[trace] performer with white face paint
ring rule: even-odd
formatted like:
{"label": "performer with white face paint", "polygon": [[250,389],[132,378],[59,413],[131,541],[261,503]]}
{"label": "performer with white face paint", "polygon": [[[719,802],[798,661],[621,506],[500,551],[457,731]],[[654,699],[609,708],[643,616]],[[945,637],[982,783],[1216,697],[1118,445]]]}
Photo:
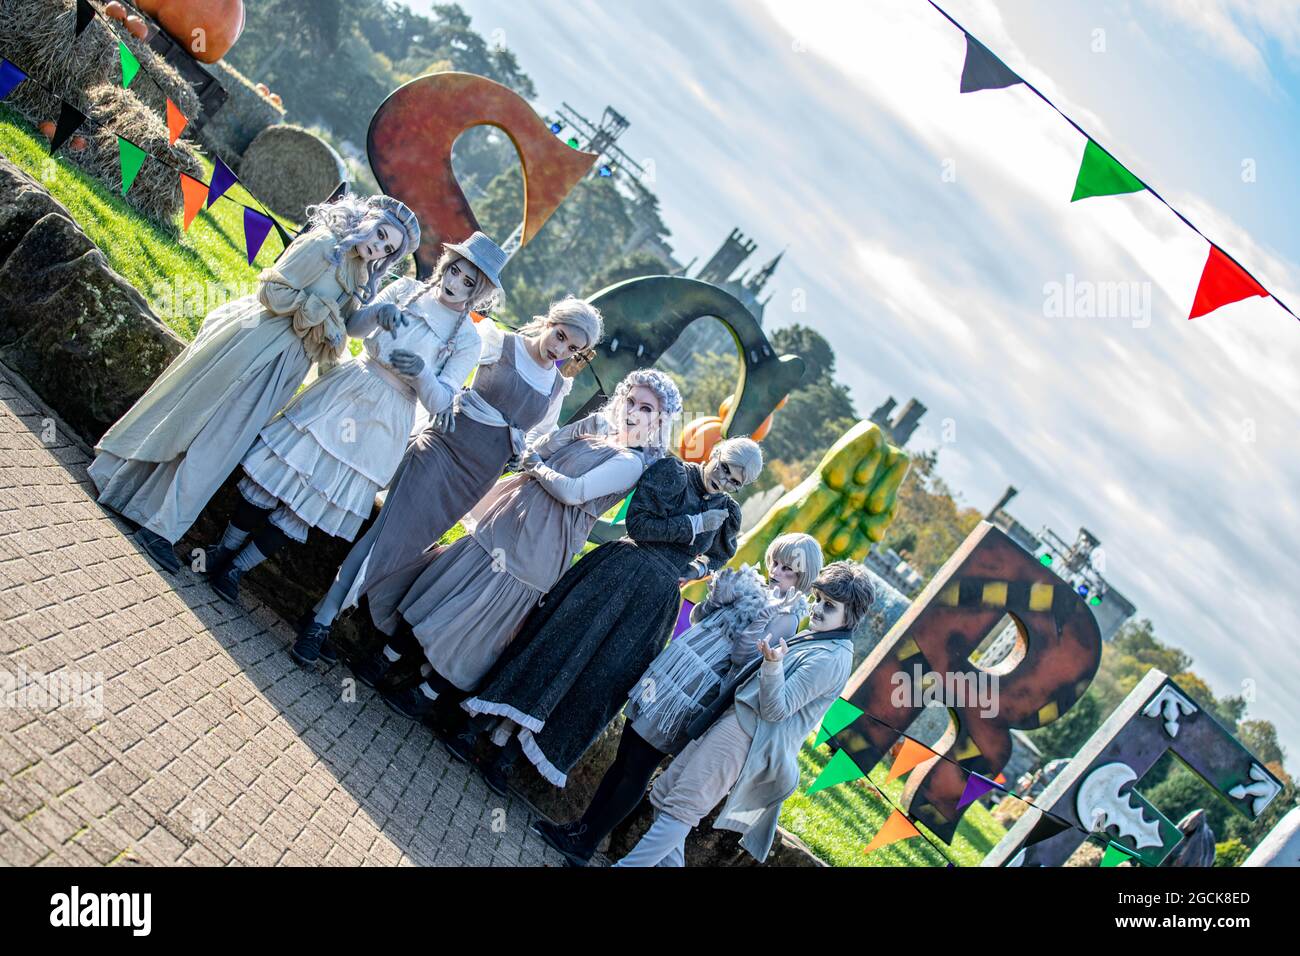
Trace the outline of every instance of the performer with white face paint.
{"label": "performer with white face paint", "polygon": [[787,642],[759,641],[760,659],[751,663],[725,685],[715,700],[687,726],[690,743],[656,779],[649,796],[657,814],[654,823],[632,850],[616,866],[685,866],[684,848],[687,835],[726,796],[726,802],[713,826],[742,833],[740,845],[760,862],[765,860],[774,838],[781,806],[799,784],[798,752],[842,690],[852,671],[853,631],[876,597],[864,567],[842,560],[826,566],[814,583],[810,627]]}
{"label": "performer with white face paint", "polygon": [[312,382],[262,431],[241,463],[244,475],[238,485],[243,501],[207,563],[212,586],[226,601],[237,602],[239,577],[292,541],[305,543],[311,527],[350,541],[373,510],[376,493],[389,483],[405,451],[419,404],[432,415],[445,411],[480,357],[480,338],[468,313],[492,306],[498,298],[496,282],[475,263],[475,256],[491,266],[501,251],[488,237],[478,232],[463,244],[448,244],[429,282],[400,277],[348,322],[348,334],[362,339],[363,353]]}
{"label": "performer with white face paint", "polygon": [[[401,595],[397,588],[380,594],[370,594],[372,585],[412,565],[485,496],[500,477],[512,455],[523,453],[527,443],[555,429],[563,400],[603,334],[599,310],[572,295],[552,305],[546,316],[539,316],[516,332],[503,331],[488,319],[477,324],[483,347],[472,387],[457,390],[450,405],[409,441],[376,521],[351,549],[332,585],[300,633],[292,654],[301,664],[317,661],[337,614],[366,594],[372,623],[387,635],[394,633],[399,619],[395,603]],[[482,270],[492,279],[506,262],[502,254],[496,268]]]}
{"label": "performer with white face paint", "polygon": [[173,548],[254,442],[260,430],[286,405],[316,362],[322,372],[334,366],[345,351],[347,320],[374,296],[388,270],[420,244],[420,230],[414,213],[398,200],[382,195],[363,199],[351,196],[308,209],[308,226],[276,264],[259,274],[257,294],[224,304],[206,317],[196,337],[127,413],[100,440],[89,473],[99,492],[99,502],[140,527],[135,538],[160,565],[174,574],[181,566]]}
{"label": "performer with white face paint", "polygon": [[396,608],[400,618],[394,639],[355,670],[360,680],[372,686],[408,653],[423,661],[428,676],[403,689],[386,688],[384,698],[397,711],[415,720],[434,715],[435,707],[444,714],[470,694],[513,639],[529,613],[558,580],[580,550],[598,518],[628,495],[648,465],[664,457],[670,444],[672,423],[681,410],[681,398],[671,378],[655,369],[630,372],[601,409],[554,432],[533,445],[523,459],[521,472],[499,481],[465,521],[469,533],[451,545],[426,552],[418,564],[371,585],[371,599]]}
{"label": "performer with white face paint", "polygon": [[491,725],[493,716],[510,719],[496,739],[511,731],[515,735],[484,770],[488,786],[504,792],[508,771],[520,749],[553,785],[564,787],[569,770],[624,705],[631,687],[668,640],[678,613],[681,582],[720,569],[735,553],[741,507],[729,494],[757,478],[763,463],[758,445],[746,437],[721,441],[704,467],[667,457],[648,469],[638,484],[625,518],[628,537],[602,545],[571,567],[534,612],[478,692],[462,706],[477,717],[466,731],[447,741],[452,754],[471,760],[477,733]]}

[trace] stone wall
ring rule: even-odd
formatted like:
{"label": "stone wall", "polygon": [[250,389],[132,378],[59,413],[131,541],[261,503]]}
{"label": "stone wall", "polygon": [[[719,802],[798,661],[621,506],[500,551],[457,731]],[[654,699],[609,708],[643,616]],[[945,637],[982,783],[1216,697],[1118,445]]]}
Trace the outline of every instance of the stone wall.
{"label": "stone wall", "polygon": [[[109,266],[103,254],[75,223],[67,210],[30,177],[0,156],[0,361],[25,379],[32,389],[90,446],[135,402],[185,345],[154,315],[143,297]],[[248,576],[244,585],[290,622],[298,620],[326,590],[350,545],[313,529],[307,547],[292,546]],[[558,820],[572,820],[585,807],[616,750],[621,716],[572,772],[570,786],[557,791],[525,765],[517,781],[525,796],[540,810]],[[748,865],[755,862],[736,846],[736,835],[704,826],[688,842],[688,861],[695,865]],[[183,555],[216,539],[237,501],[233,477],[229,479],[177,550]],[[353,614],[340,621],[335,633],[345,652],[365,652],[383,640],[362,614]],[[768,862],[772,865],[822,866],[796,838],[781,831]],[[648,804],[644,802],[639,812],[613,835],[611,846],[616,855],[626,851],[649,824]]]}

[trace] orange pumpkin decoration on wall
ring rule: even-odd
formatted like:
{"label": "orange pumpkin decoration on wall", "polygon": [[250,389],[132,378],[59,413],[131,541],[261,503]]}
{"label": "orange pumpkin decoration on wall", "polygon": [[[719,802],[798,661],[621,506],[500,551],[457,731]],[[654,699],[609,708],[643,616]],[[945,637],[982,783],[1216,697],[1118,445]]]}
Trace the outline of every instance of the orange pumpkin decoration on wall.
{"label": "orange pumpkin decoration on wall", "polygon": [[227,53],[241,34],[245,23],[245,12],[242,0],[156,0],[154,4],[139,4],[147,14],[150,5],[155,8],[152,13],[163,28],[200,62],[215,63]]}

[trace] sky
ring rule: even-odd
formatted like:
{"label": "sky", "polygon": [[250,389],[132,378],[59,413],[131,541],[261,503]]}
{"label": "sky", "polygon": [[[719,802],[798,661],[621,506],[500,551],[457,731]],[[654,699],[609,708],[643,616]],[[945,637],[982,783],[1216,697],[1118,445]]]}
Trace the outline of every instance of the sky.
{"label": "sky", "polygon": [[[1292,769],[1300,752],[1300,612],[1292,547],[1300,542],[1300,443],[1300,324],[1270,299],[1250,299],[1189,322],[1187,316],[1209,247],[1147,193],[1069,202],[1085,139],[1024,86],[959,95],[965,39],[924,0],[458,0],[482,34],[511,48],[535,83],[543,113],[567,102],[591,118],[611,104],[632,122],[620,145],[634,158],[653,161],[654,185],[678,260],[707,259],[734,226],[758,243],[755,265],[788,246],[764,320],[768,329],[799,322],[821,331],[837,352],[837,370],[864,418],[887,395],[918,398],[930,409],[908,447],[938,449],[938,471],[969,505],[986,512],[1009,484],[1020,490],[1009,510],[1032,531],[1047,525],[1069,540],[1082,525],[1102,541],[1105,576],[1152,620],[1159,638],[1184,648],[1218,695],[1247,694],[1249,712],[1276,723]],[[1300,313],[1300,206],[1294,181],[1300,142],[1300,0],[947,0],[945,9]]]}

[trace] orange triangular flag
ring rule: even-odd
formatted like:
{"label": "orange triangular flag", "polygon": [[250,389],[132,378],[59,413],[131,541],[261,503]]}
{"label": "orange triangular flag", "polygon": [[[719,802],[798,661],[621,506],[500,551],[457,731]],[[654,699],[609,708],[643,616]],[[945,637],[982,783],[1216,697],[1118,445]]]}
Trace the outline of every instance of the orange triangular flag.
{"label": "orange triangular flag", "polygon": [[874,850],[904,839],[919,836],[919,832],[909,819],[900,811],[895,809],[885,823],[864,850],[864,854],[868,854]]}
{"label": "orange triangular flag", "polygon": [[184,230],[187,230],[198,213],[202,208],[207,196],[208,188],[206,184],[181,172],[180,177],[184,203]]}
{"label": "orange triangular flag", "polygon": [[887,780],[892,780],[907,773],[919,764],[937,756],[933,751],[911,738],[904,738],[903,744],[890,769]]}
{"label": "orange triangular flag", "polygon": [[171,99],[167,97],[166,108],[170,144],[174,144],[188,124],[188,120]]}

